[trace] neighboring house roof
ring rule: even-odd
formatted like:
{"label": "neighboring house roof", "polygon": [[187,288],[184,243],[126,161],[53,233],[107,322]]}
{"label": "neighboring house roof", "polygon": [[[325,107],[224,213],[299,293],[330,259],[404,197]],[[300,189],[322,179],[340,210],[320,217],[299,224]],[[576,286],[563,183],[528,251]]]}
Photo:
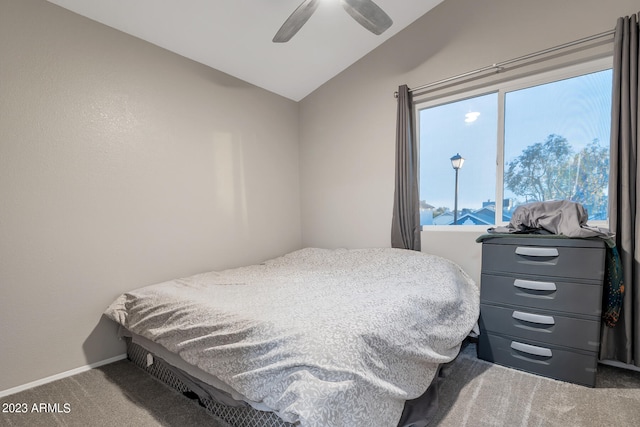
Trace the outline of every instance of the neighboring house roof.
{"label": "neighboring house roof", "polygon": [[[475,225],[491,225],[495,224],[495,206],[488,206],[472,212],[468,212],[464,214],[458,218],[458,224]],[[503,212],[502,221],[510,221],[510,214]],[[450,222],[453,224],[453,221]]]}
{"label": "neighboring house roof", "polygon": [[[458,217],[458,225],[495,225],[495,206],[489,205],[475,211],[466,211]],[[453,213],[447,212],[433,218],[433,225],[452,225],[454,218]],[[512,218],[509,212],[503,212],[502,221],[507,222]]]}
{"label": "neighboring house roof", "polygon": [[449,212],[448,212],[437,216],[433,218],[433,225],[449,225],[453,223],[453,214]]}

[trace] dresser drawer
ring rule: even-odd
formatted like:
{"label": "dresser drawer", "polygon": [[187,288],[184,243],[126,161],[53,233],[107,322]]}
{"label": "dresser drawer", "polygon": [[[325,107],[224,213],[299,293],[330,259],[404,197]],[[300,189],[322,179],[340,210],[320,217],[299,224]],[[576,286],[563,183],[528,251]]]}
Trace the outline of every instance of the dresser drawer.
{"label": "dresser drawer", "polygon": [[506,276],[482,273],[481,278],[481,302],[488,303],[510,304],[546,310],[555,310],[567,313],[573,313],[599,317],[601,313],[602,284],[589,284],[546,278],[522,276]]}
{"label": "dresser drawer", "polygon": [[479,324],[481,331],[485,331],[530,340],[595,352],[599,351],[600,325],[598,320],[590,320],[561,316],[552,312],[538,311],[525,308],[504,307],[482,304]]}
{"label": "dresser drawer", "polygon": [[486,273],[492,272],[509,273],[553,277],[559,277],[597,281],[601,281],[604,274],[605,258],[604,243],[599,241],[572,239],[516,239],[502,238],[483,243],[482,262],[482,271]]}
{"label": "dresser drawer", "polygon": [[544,376],[588,386],[595,387],[595,383],[597,364],[597,358],[595,354],[576,352],[554,346],[539,343],[534,341],[522,340],[511,337],[495,335],[490,333],[481,333],[479,337],[478,350],[478,357],[481,359]]}

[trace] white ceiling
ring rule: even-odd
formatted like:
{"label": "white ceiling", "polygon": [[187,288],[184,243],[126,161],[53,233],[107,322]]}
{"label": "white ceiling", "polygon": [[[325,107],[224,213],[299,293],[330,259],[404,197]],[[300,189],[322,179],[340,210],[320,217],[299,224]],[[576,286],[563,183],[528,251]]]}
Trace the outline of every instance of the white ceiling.
{"label": "white ceiling", "polygon": [[374,0],[395,21],[390,29],[378,37],[364,29],[346,13],[338,0],[323,0],[314,14],[305,25],[288,43],[276,44],[271,41],[276,32],[291,13],[301,4],[303,0],[51,0],[50,2],[243,80],[296,101],[300,100],[444,0]]}

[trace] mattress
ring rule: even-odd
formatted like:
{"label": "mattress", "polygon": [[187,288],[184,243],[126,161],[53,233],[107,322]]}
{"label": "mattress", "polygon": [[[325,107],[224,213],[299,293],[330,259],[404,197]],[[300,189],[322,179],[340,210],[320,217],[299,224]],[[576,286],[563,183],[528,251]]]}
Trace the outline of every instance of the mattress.
{"label": "mattress", "polygon": [[436,376],[440,364],[450,362],[457,354],[463,340],[475,325],[479,312],[479,291],[471,279],[452,261],[419,252],[393,249],[330,250],[307,248],[257,265],[193,276],[137,289],[121,295],[104,313],[129,331],[163,348],[176,357],[219,380],[220,389],[236,400],[249,402],[256,409],[262,404],[286,422],[304,427],[337,426],[390,426],[399,424],[406,403],[423,395]]}

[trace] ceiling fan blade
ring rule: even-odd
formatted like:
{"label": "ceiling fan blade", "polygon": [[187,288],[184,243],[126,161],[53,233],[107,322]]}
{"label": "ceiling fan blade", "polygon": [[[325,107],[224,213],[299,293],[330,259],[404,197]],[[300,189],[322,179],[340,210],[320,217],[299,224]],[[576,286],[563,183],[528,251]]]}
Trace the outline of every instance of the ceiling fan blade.
{"label": "ceiling fan blade", "polygon": [[287,19],[283,24],[274,37],[272,41],[275,43],[281,43],[289,41],[301,28],[304,25],[314,12],[318,6],[318,0],[305,0]]}
{"label": "ceiling fan blade", "polygon": [[388,29],[393,23],[392,19],[376,4],[371,0],[341,0],[343,7],[355,20],[372,33],[379,35]]}

